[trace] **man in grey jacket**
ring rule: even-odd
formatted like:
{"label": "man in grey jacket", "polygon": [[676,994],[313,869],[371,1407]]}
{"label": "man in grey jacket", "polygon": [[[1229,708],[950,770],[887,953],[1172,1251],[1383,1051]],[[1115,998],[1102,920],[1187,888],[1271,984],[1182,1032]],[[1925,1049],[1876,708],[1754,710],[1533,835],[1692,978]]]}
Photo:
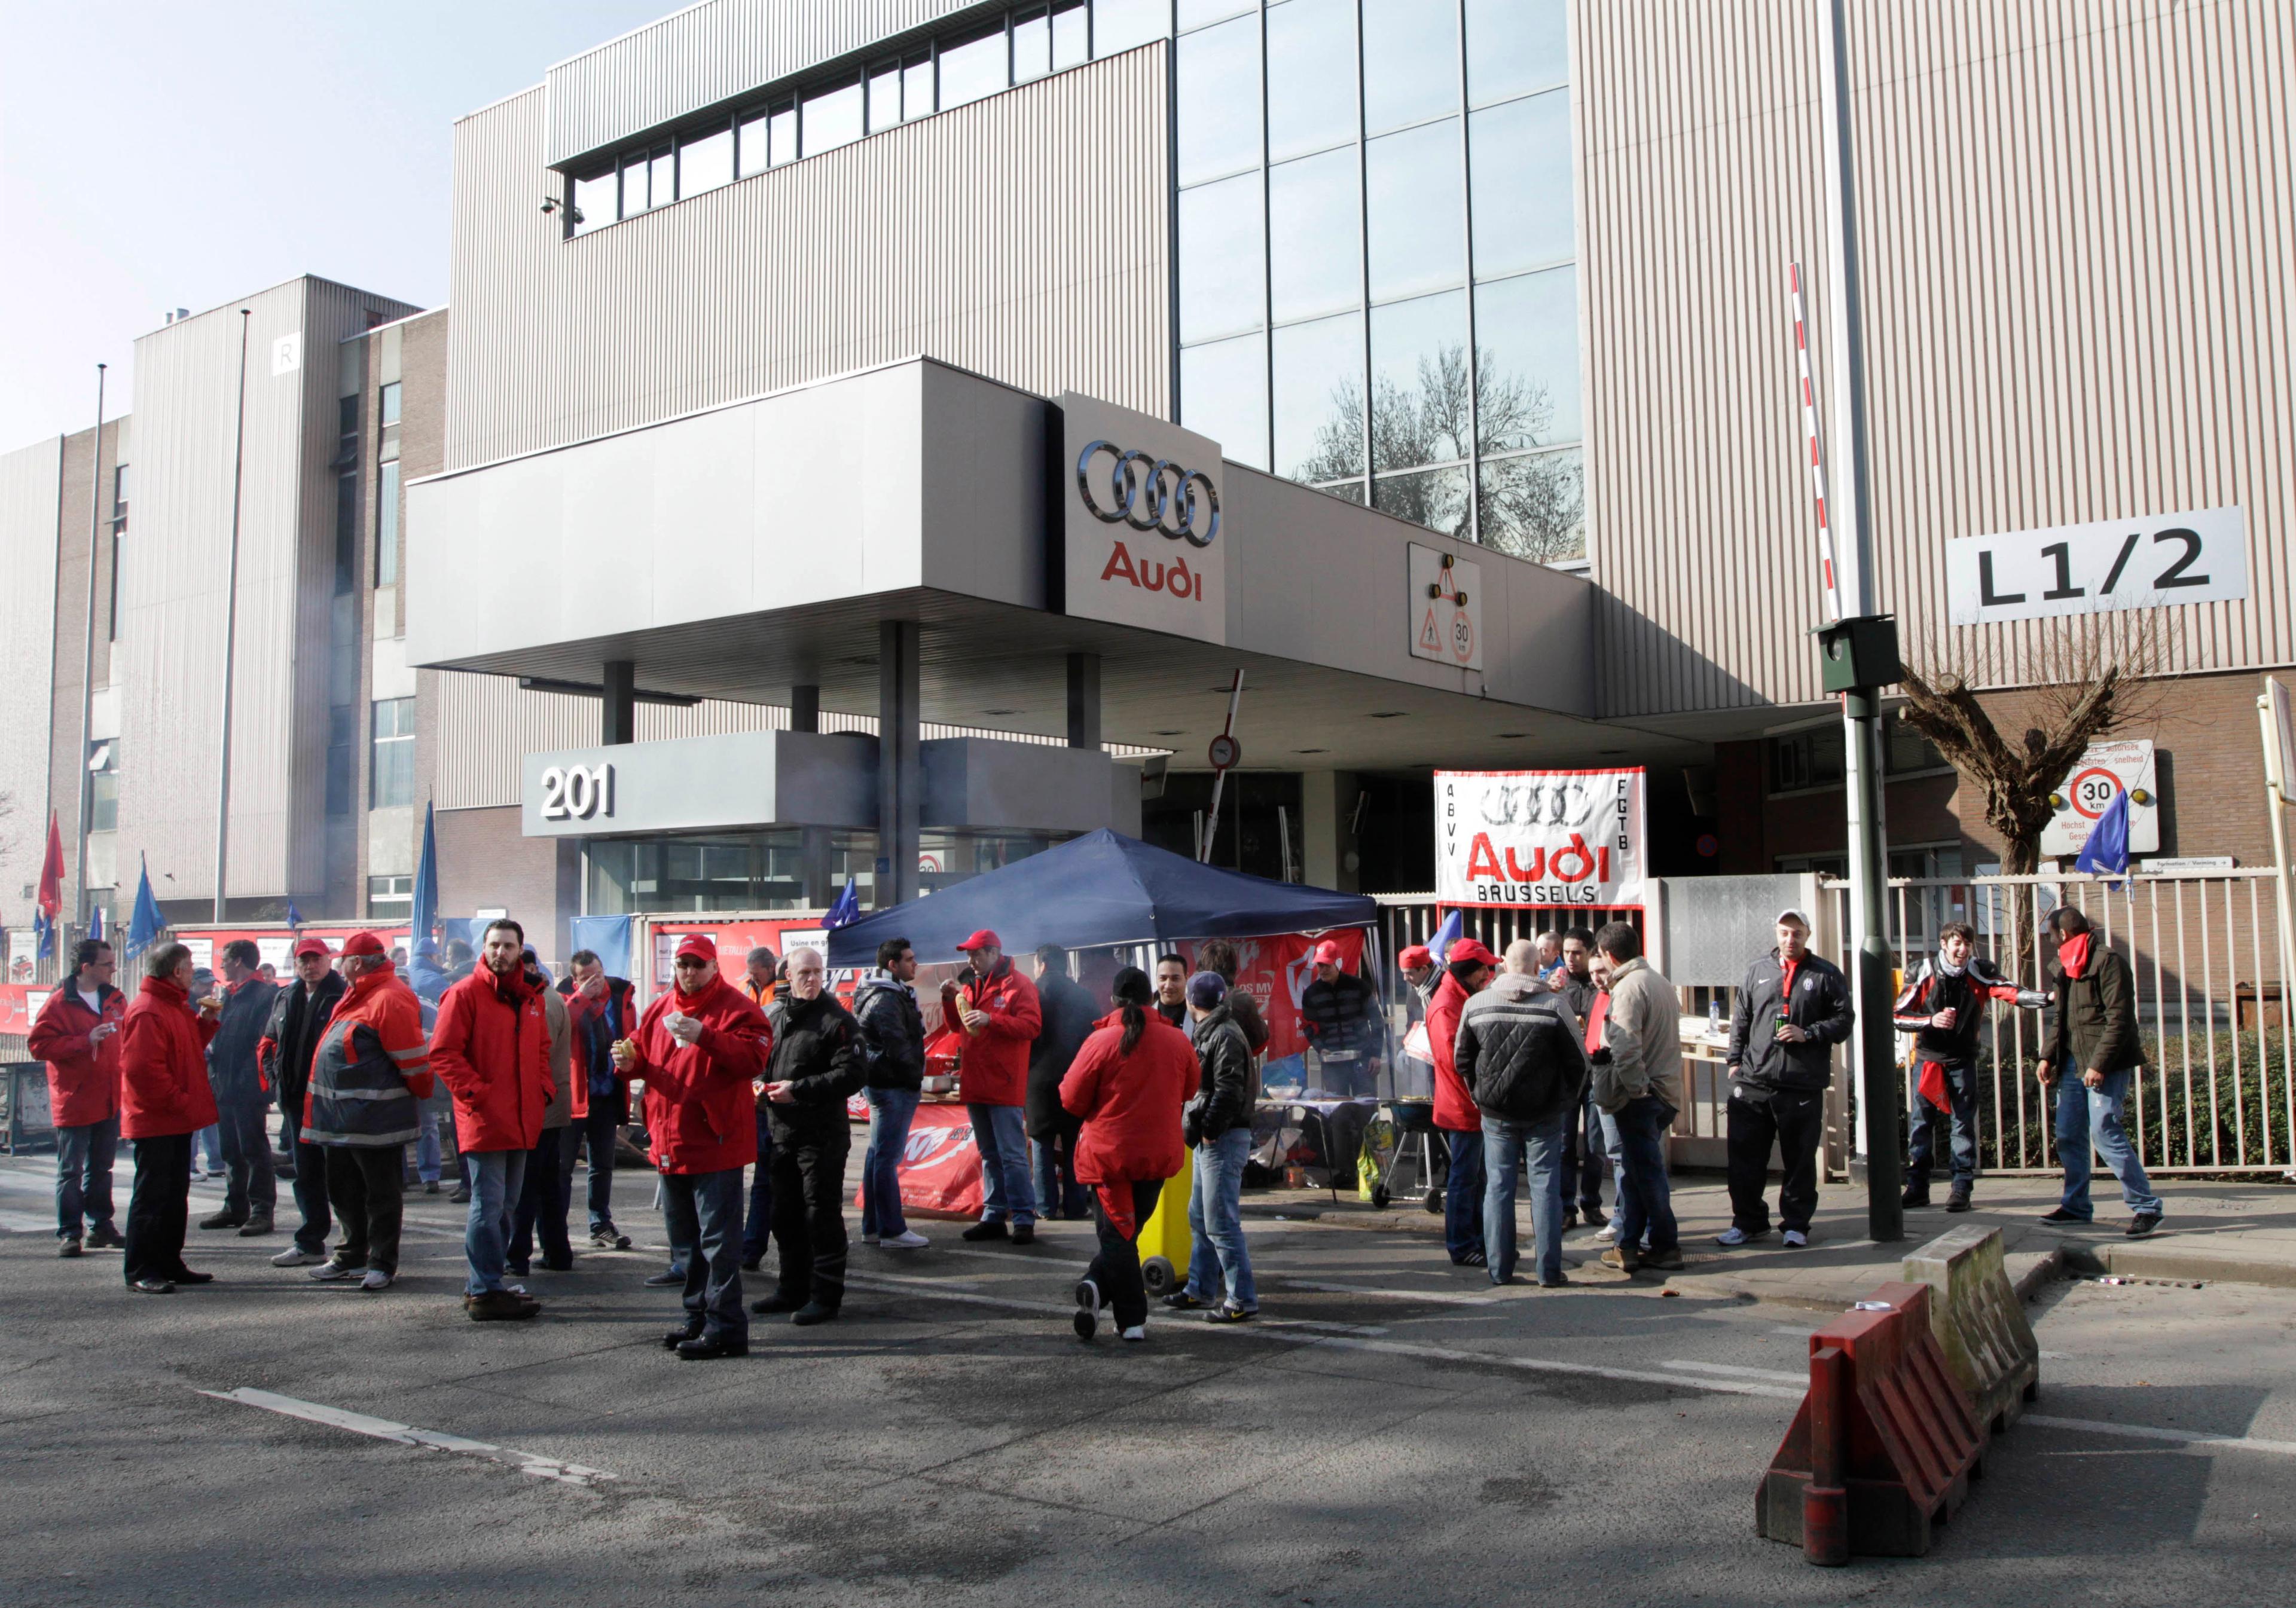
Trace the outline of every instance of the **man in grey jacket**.
{"label": "man in grey jacket", "polygon": [[1603,1113],[1606,1138],[1620,1159],[1620,1238],[1601,1260],[1629,1274],[1643,1267],[1678,1271],[1683,1266],[1667,1168],[1666,1133],[1682,1101],[1678,1002],[1672,984],[1643,958],[1638,932],[1628,923],[1614,920],[1595,934],[1595,946],[1610,964],[1610,986],[1589,1038],[1594,1055],[1593,1098]]}

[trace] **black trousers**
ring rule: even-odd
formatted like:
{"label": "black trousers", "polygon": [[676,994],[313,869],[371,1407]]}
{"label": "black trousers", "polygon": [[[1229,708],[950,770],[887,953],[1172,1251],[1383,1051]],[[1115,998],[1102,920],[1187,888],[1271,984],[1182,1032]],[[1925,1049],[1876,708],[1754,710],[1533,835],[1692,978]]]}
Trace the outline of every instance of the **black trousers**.
{"label": "black trousers", "polygon": [[337,1263],[395,1274],[398,1268],[403,1212],[404,1146],[324,1146],[329,1196],[343,1233],[332,1257]]}
{"label": "black trousers", "polygon": [[188,1221],[188,1193],[193,1135],[187,1133],[135,1140],[135,1176],[127,1221],[123,1270],[126,1282],[132,1285],[140,1278],[171,1279],[184,1268],[183,1251]]}
{"label": "black trousers", "polygon": [[1163,1180],[1132,1182],[1133,1230],[1128,1236],[1109,1219],[1098,1187],[1092,1190],[1093,1209],[1099,1246],[1086,1275],[1098,1286],[1119,1329],[1144,1324],[1149,1311],[1137,1247],[1137,1232],[1154,1212],[1163,1188]]}
{"label": "black trousers", "polygon": [[529,1155],[520,1196],[515,1206],[508,1260],[514,1264],[529,1264],[537,1237],[545,1267],[562,1271],[572,1265],[568,1224],[572,1164],[582,1130],[570,1126],[545,1130]]}
{"label": "black trousers", "polygon": [[1824,1126],[1824,1092],[1820,1090],[1763,1090],[1734,1085],[1726,1101],[1727,1179],[1734,1226],[1751,1235],[1766,1232],[1770,1225],[1766,1191],[1769,1154],[1774,1141],[1780,1150],[1784,1169],[1778,1217],[1782,1229],[1808,1231],[1818,1196],[1816,1154]]}
{"label": "black trousers", "polygon": [[835,1128],[817,1133],[802,1133],[775,1143],[770,1164],[772,1182],[771,1232],[779,1254],[777,1294],[789,1302],[814,1301],[833,1310],[841,1305],[848,1256],[848,1237],[842,1219],[845,1170],[851,1146],[850,1131],[840,1112]]}
{"label": "black trousers", "polygon": [[293,1158],[292,1194],[301,1221],[293,1237],[296,1246],[310,1254],[324,1254],[332,1222],[327,1177],[327,1148],[302,1139],[299,1116],[304,1106],[304,1090],[283,1090],[282,1147]]}

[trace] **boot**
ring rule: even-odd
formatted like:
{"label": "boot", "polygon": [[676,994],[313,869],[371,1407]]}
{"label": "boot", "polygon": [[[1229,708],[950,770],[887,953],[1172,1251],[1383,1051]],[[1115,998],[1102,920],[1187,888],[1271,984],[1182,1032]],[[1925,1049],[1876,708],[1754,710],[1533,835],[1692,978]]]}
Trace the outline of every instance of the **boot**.
{"label": "boot", "polygon": [[1931,1204],[1929,1184],[1926,1179],[1908,1181],[1901,1198],[1901,1206],[1905,1208],[1927,1208]]}
{"label": "boot", "polygon": [[1952,1187],[1945,1209],[1948,1213],[1964,1213],[1972,1210],[1972,1185],[1965,1182],[1956,1182]]}
{"label": "boot", "polygon": [[226,1208],[201,1220],[197,1226],[203,1230],[238,1229],[248,1220],[244,1214],[237,1214]]}

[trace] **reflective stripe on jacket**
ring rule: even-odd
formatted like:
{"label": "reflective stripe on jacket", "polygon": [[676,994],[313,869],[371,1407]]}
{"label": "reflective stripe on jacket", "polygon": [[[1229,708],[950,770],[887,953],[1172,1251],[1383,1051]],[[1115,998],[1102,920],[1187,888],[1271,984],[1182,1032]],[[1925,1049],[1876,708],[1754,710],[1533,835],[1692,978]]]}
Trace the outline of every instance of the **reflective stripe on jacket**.
{"label": "reflective stripe on jacket", "polygon": [[300,1138],[310,1144],[378,1147],[406,1143],[420,1138],[419,1101],[430,1091],[430,1052],[422,1026],[420,1004],[387,959],[353,983],[334,1007],[312,1061]]}

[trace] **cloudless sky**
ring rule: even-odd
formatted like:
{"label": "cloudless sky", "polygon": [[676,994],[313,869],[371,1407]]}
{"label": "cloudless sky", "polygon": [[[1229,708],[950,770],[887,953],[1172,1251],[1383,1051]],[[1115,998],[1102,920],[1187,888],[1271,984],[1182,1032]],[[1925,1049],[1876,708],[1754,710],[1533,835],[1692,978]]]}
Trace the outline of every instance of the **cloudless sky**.
{"label": "cloudless sky", "polygon": [[131,410],[133,341],[178,306],[199,312],[307,272],[428,307],[447,301],[452,121],[541,80],[550,65],[682,7],[681,0],[0,0],[0,453],[93,422],[96,363],[109,362],[105,415]]}

